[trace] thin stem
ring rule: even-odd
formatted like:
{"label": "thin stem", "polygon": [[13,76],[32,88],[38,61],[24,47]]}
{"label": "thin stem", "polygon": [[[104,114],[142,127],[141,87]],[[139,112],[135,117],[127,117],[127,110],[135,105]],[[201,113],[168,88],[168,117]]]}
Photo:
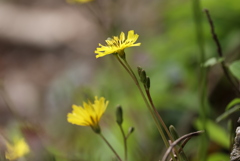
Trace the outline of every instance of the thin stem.
{"label": "thin stem", "polygon": [[[154,105],[150,94],[149,91],[150,90],[146,90],[147,97],[154,112],[155,112],[156,116],[160,122],[167,134],[171,141],[174,141],[169,131],[164,122],[162,118],[159,114]],[[126,65],[127,65],[128,68],[134,76],[135,79],[137,80],[136,76],[132,70],[130,66],[126,60],[124,60]],[[142,88],[141,90],[140,86],[138,82],[139,89],[139,91],[140,89],[143,94]],[[145,98],[145,95],[144,96]]]}
{"label": "thin stem", "polygon": [[[171,141],[172,142],[174,142],[174,140],[167,127],[166,126],[166,125],[163,120],[162,118],[155,107],[153,103],[151,95],[149,89],[145,88],[145,91],[149,100],[149,102],[150,102],[153,109],[158,119],[162,125],[165,130]],[[174,159],[175,161],[175,158],[171,152],[172,159],[173,157]],[[179,154],[177,150],[176,149],[176,154],[178,157],[178,153]]]}
{"label": "thin stem", "polygon": [[127,161],[127,138],[124,132],[122,125],[119,125],[123,138],[124,144],[124,160]]}
{"label": "thin stem", "polygon": [[[195,28],[196,38],[200,56],[199,63],[202,64],[205,62],[206,54],[205,55],[204,43],[202,19],[201,5],[200,0],[193,0],[192,3],[192,8],[195,24]],[[199,81],[198,86],[199,94],[200,114],[200,118],[202,122],[203,126],[203,130],[207,131],[206,130],[206,127],[209,110],[210,110],[207,105],[207,99],[206,101],[207,95],[207,87],[206,89],[207,81],[207,73],[206,68],[200,67],[199,70],[199,75],[198,79]],[[198,157],[199,157],[201,161],[205,161],[207,158],[207,152],[206,150],[209,142],[208,138],[207,133],[206,131],[201,137],[199,147],[199,152]]]}
{"label": "thin stem", "polygon": [[135,79],[138,83],[139,86],[139,84],[138,80],[135,74],[132,69],[128,63],[126,59],[124,59],[124,61],[128,68],[131,72]]}
{"label": "thin stem", "polygon": [[120,63],[128,73],[131,77],[137,86],[138,86],[139,83],[138,82],[135,77],[130,70],[131,69],[128,69],[126,65],[120,60],[122,59],[119,59],[118,55],[115,55],[115,56]]}
{"label": "thin stem", "polygon": [[[125,60],[126,65],[120,60],[122,59],[118,59],[120,58],[116,55],[117,59],[120,63],[126,70],[129,74],[137,86],[143,99],[147,106],[155,122],[159,132],[163,140],[166,147],[169,147],[169,144],[163,131],[157,120],[157,119],[152,110],[149,104],[149,103],[146,98],[142,90],[136,77],[134,73],[131,69],[130,67],[126,62]],[[129,66],[126,66],[127,65]]]}
{"label": "thin stem", "polygon": [[5,143],[10,143],[11,141],[5,134],[1,129],[0,131],[0,135],[3,142],[3,143],[7,144]]}
{"label": "thin stem", "polygon": [[[144,94],[142,89],[139,84],[138,80],[132,69],[128,63],[126,59],[124,59],[124,61],[127,67],[130,71],[133,78],[134,78],[135,82],[137,82],[136,84],[144,100],[148,107],[151,112],[151,113],[154,118],[156,124],[160,133],[160,135],[161,135],[166,147],[169,147],[169,143],[162,129],[161,124],[168,135],[170,139],[170,140],[174,141],[169,131],[161,117],[157,111],[152,101],[152,100],[151,98],[150,100],[148,96],[149,101],[149,102],[148,102]],[[176,161],[176,159],[173,154],[172,152],[171,155],[171,156],[174,161]],[[150,107],[149,103],[150,102],[151,105],[152,106]],[[154,111],[155,112],[155,116],[153,112]],[[159,123],[160,121],[161,125],[159,125]],[[159,122],[157,120],[158,118]],[[151,107],[152,107],[152,109],[151,109]],[[152,110],[153,109],[153,110],[152,112]]]}
{"label": "thin stem", "polygon": [[9,110],[13,115],[16,119],[21,121],[23,120],[14,109],[16,109],[13,107],[15,107],[13,103],[9,97],[9,96],[6,92],[2,84],[0,84],[0,95],[2,95],[2,97],[5,103]]}
{"label": "thin stem", "polygon": [[126,139],[128,139],[128,138],[131,134],[132,133],[128,133],[126,136]]}
{"label": "thin stem", "polygon": [[167,150],[164,156],[163,157],[162,161],[166,161],[167,158],[170,153],[174,147],[175,146],[180,142],[183,140],[185,140],[187,138],[192,138],[193,136],[197,136],[201,134],[202,133],[204,132],[202,131],[196,131],[198,132],[193,132],[185,135],[179,138],[172,143],[171,144],[170,146]]}
{"label": "thin stem", "polygon": [[115,155],[118,159],[119,161],[123,161],[122,160],[120,157],[111,145],[102,134],[103,133],[99,133],[100,136],[105,142]]}
{"label": "thin stem", "polygon": [[[151,105],[150,107],[149,103],[146,98],[142,90],[136,77],[136,76],[127,62],[125,58],[124,60],[125,64],[121,61],[117,55],[116,54],[116,58],[129,74],[130,75],[137,86],[143,99],[147,106],[156,124],[158,130],[161,136],[166,147],[169,147],[169,143],[162,129],[161,125],[159,125],[159,123],[151,108]],[[172,152],[171,154],[171,158],[172,156],[173,161],[176,161],[176,159],[173,154]]]}
{"label": "thin stem", "polygon": [[[223,55],[221,45],[216,34],[214,29],[214,25],[209,12],[206,8],[204,11],[205,12],[210,25],[212,35],[213,39],[216,44],[217,48],[217,52],[220,58],[223,58]],[[235,90],[237,95],[240,96],[240,92],[238,88],[238,85],[235,84],[234,81],[231,76],[226,66],[224,59],[223,60],[221,63],[222,68],[225,75],[232,86],[234,90]]]}
{"label": "thin stem", "polygon": [[99,13],[103,13],[102,12],[100,8],[100,6],[98,6],[94,7],[93,4],[94,3],[89,3],[85,4],[85,5],[90,12],[96,20],[99,25],[104,32],[106,32],[106,27],[104,25],[103,19],[102,19],[100,15],[102,15]]}
{"label": "thin stem", "polygon": [[146,89],[147,90],[145,90],[150,103],[158,119],[162,125],[171,141],[173,142],[174,140],[171,135],[162,118],[158,112],[156,108],[153,103],[151,96],[150,91]]}

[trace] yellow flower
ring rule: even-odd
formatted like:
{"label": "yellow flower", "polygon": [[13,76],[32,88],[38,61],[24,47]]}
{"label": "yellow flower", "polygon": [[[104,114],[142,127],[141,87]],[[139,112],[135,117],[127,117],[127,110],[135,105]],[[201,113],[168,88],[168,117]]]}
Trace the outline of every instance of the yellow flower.
{"label": "yellow flower", "polygon": [[85,3],[93,1],[94,0],[67,0],[68,3],[76,3],[74,2],[79,3]]}
{"label": "yellow flower", "polygon": [[5,153],[5,155],[6,159],[10,160],[14,160],[23,156],[28,153],[29,153],[30,149],[29,151],[29,147],[23,138],[19,139],[15,139],[13,142],[13,145],[8,143],[6,144],[7,150]]}
{"label": "yellow flower", "polygon": [[97,96],[96,95],[94,103],[88,101],[88,103],[83,102],[83,107],[75,105],[72,105],[73,110],[72,113],[68,113],[67,118],[68,122],[74,124],[82,126],[90,126],[96,133],[100,133],[100,131],[99,122],[101,117],[105,111],[108,105],[109,101],[105,101],[105,98],[103,97],[102,96],[99,100]]}
{"label": "yellow flower", "polygon": [[120,55],[121,57],[124,53],[124,49],[130,47],[136,46],[140,46],[142,44],[140,43],[134,44],[137,40],[139,36],[138,34],[134,34],[134,32],[135,31],[131,30],[128,32],[128,36],[127,39],[125,39],[125,35],[122,31],[119,38],[115,36],[112,38],[108,38],[106,41],[107,45],[105,46],[99,44],[100,48],[98,48],[95,50],[96,56],[96,58],[102,57],[109,54],[113,54],[116,53]]}

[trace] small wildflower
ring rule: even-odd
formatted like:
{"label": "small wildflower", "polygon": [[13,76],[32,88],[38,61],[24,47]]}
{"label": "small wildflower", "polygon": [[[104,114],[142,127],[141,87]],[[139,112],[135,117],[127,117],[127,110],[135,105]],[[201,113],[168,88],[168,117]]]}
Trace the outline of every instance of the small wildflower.
{"label": "small wildflower", "polygon": [[103,97],[102,96],[99,100],[98,97],[95,97],[95,99],[94,103],[88,101],[88,103],[83,102],[83,108],[82,106],[72,105],[73,110],[72,113],[68,113],[67,118],[68,122],[74,124],[82,126],[90,126],[96,133],[100,133],[100,131],[99,122],[101,117],[105,111],[108,105],[109,101],[105,101],[105,98]]}
{"label": "small wildflower", "polygon": [[29,153],[30,149],[29,151],[29,147],[28,145],[23,138],[19,139],[15,139],[13,143],[14,144],[11,144],[7,143],[6,145],[7,149],[5,153],[5,155],[6,159],[11,160],[15,160],[23,156],[28,153]]}
{"label": "small wildflower", "polygon": [[107,45],[105,46],[99,44],[100,48],[98,48],[95,50],[96,56],[96,58],[102,57],[106,55],[113,54],[119,54],[119,56],[125,55],[124,54],[124,49],[130,47],[136,46],[140,46],[141,44],[142,43],[138,43],[134,44],[137,40],[139,36],[138,34],[134,34],[134,30],[130,30],[128,33],[127,39],[125,39],[125,34],[122,32],[121,31],[120,37],[114,36],[113,38],[109,38],[106,40],[105,40]]}

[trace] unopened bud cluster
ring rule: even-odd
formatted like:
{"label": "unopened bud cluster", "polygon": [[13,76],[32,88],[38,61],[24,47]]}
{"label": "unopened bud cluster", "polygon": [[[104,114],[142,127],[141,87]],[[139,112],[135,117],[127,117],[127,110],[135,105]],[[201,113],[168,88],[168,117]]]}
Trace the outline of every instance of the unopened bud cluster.
{"label": "unopened bud cluster", "polygon": [[149,89],[150,87],[150,78],[146,75],[146,71],[140,67],[138,67],[138,74],[140,78],[140,80],[143,84],[146,89]]}

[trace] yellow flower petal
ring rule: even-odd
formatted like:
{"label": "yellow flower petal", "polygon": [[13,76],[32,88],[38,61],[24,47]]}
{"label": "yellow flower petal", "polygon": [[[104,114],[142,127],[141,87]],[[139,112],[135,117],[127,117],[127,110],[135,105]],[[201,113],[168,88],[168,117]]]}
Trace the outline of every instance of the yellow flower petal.
{"label": "yellow flower petal", "polygon": [[5,155],[6,159],[11,160],[15,160],[23,156],[28,153],[29,153],[30,149],[29,151],[29,147],[23,138],[19,139],[15,139],[13,143],[13,144],[6,143],[8,144],[6,144],[7,148],[7,152],[6,150]]}
{"label": "yellow flower petal", "polygon": [[[128,33],[128,38],[126,39],[130,39],[134,38],[134,31],[132,30],[131,29]],[[137,34],[136,33],[136,35],[137,35]]]}
{"label": "yellow flower petal", "polygon": [[94,0],[67,0],[68,3],[86,3]]}
{"label": "yellow flower petal", "polygon": [[109,102],[104,100],[106,99],[103,97],[102,96],[99,100],[98,97],[95,97],[94,103],[93,103],[89,101],[87,102],[89,103],[83,102],[83,108],[82,106],[72,105],[73,110],[72,113],[68,113],[67,117],[67,121],[70,123],[82,126],[85,126],[98,127],[99,122],[101,117],[105,111],[107,107]]}
{"label": "yellow flower petal", "polygon": [[125,40],[125,34],[122,32],[121,31],[120,38],[120,42],[124,42]]}
{"label": "yellow flower petal", "polygon": [[122,31],[119,37],[113,36],[113,38],[109,38],[106,40],[106,44],[105,46],[100,44],[98,45],[101,47],[97,48],[96,47],[95,53],[97,54],[96,57],[96,58],[103,57],[103,56],[116,53],[119,54],[123,53],[124,49],[130,47],[136,46],[140,46],[142,44],[140,43],[134,44],[137,40],[139,36],[138,34],[134,34],[134,30],[129,30],[128,33],[127,39],[126,40],[125,35]]}

